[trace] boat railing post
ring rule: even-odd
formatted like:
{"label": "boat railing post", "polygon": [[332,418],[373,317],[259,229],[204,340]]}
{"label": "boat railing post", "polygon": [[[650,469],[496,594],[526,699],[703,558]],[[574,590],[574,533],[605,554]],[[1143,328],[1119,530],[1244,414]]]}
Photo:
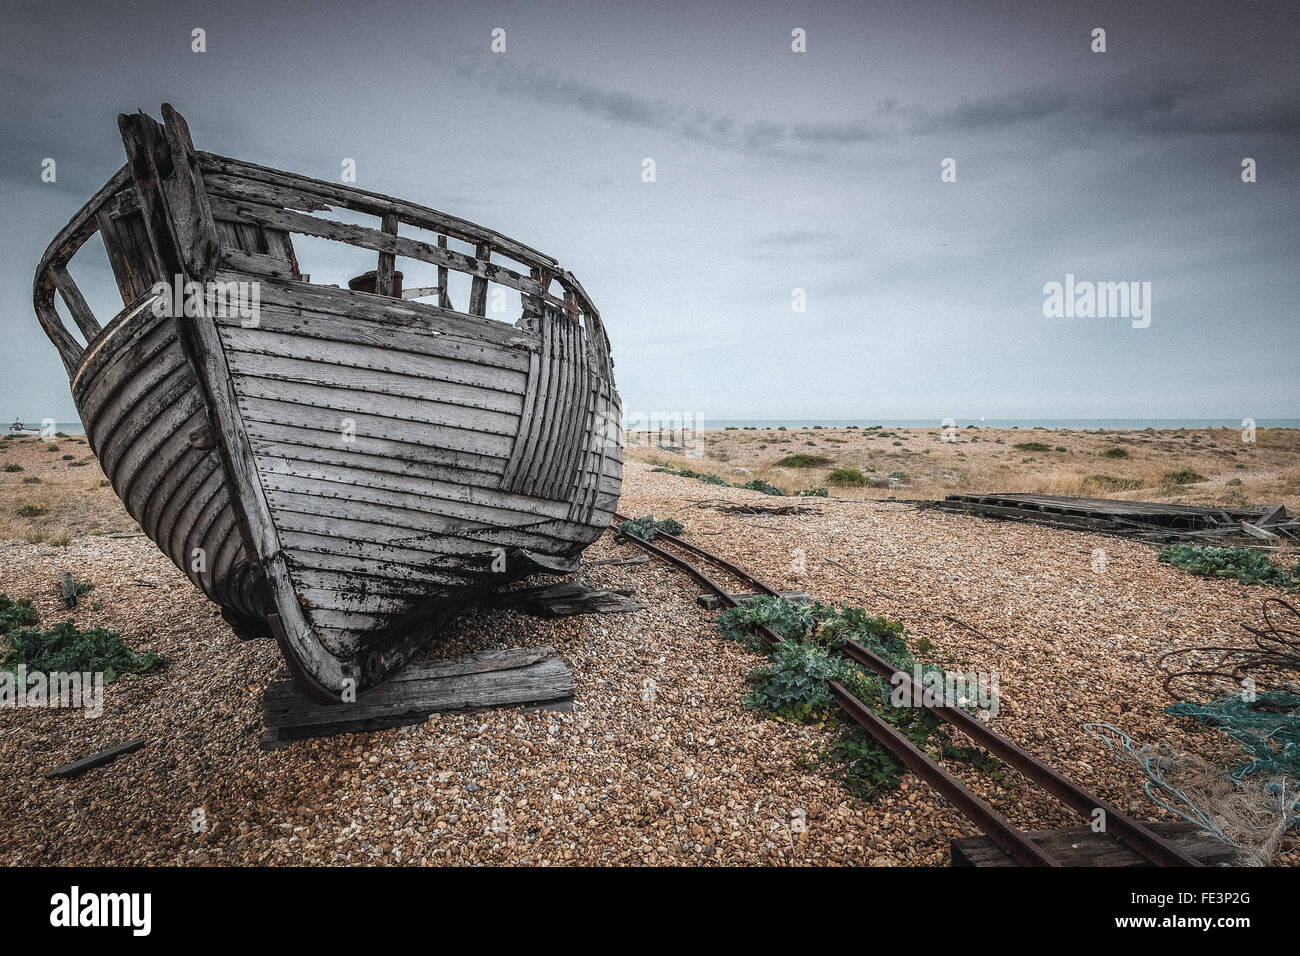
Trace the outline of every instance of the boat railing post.
{"label": "boat railing post", "polygon": [[[375,294],[382,296],[392,296],[393,290],[396,257],[394,253],[380,252],[378,259],[378,265],[375,278]],[[388,235],[397,236],[399,221],[396,212],[387,212],[382,216],[381,225],[381,231]]]}
{"label": "boat railing post", "polygon": [[[487,287],[488,281],[486,277],[475,275],[472,281],[469,309],[471,315],[482,317],[486,314]],[[490,244],[486,242],[478,242],[476,246],[476,260],[485,265],[489,262],[492,249]]]}

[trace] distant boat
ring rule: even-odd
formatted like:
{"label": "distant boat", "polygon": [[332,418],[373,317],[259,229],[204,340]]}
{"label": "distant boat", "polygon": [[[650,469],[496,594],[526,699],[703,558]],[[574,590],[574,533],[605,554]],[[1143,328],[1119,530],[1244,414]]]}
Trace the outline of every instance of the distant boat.
{"label": "distant boat", "polygon": [[8,434],[16,436],[37,436],[43,434],[39,428],[29,428],[20,421],[16,421],[9,427]]}
{"label": "distant boat", "polygon": [[[609,342],[598,312],[577,280],[550,257],[501,234],[414,203],[194,150],[185,119],[164,104],[162,125],[143,113],[118,117],[129,162],[72,218],[43,255],[34,283],[35,313],[65,364],[87,439],[123,503],[148,536],[214,602],[240,638],[274,637],[300,687],[319,700],[335,701],[381,682],[438,635],[449,617],[469,599],[537,571],[567,573],[610,522],[621,490],[622,436]],[[341,287],[315,283],[300,269],[291,234],[324,238],[377,253],[376,268]],[[97,231],[102,238],[125,308],[102,328],[67,271],[68,260]],[[437,284],[403,291],[397,256],[436,266]],[[514,323],[487,318],[489,288],[498,303],[506,290],[520,297],[522,316]],[[332,206],[378,217],[379,229],[313,215]],[[454,308],[448,290],[449,270],[471,276],[465,310]],[[67,331],[53,305],[57,290],[86,344]]]}

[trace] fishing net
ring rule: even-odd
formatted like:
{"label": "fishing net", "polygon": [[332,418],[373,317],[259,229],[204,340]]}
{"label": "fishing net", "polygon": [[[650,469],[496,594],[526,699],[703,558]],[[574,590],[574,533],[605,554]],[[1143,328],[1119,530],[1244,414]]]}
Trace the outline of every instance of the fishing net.
{"label": "fishing net", "polygon": [[[1131,737],[1109,724],[1088,724],[1083,727],[1103,741],[1122,763],[1132,765],[1145,774],[1144,791],[1154,803],[1238,848],[1241,863],[1264,866],[1272,862],[1289,828],[1300,827],[1300,776],[1287,770],[1295,756],[1279,738],[1292,736],[1298,731],[1296,714],[1274,716],[1287,717],[1280,732],[1257,714],[1241,712],[1234,706],[1216,707],[1225,701],[1218,701],[1201,708],[1215,724],[1240,742],[1252,758],[1229,770],[1224,765],[1240,757],[1236,752],[1224,754],[1221,762],[1211,762],[1191,754],[1178,752],[1166,745],[1136,747]],[[1201,713],[1186,713],[1195,719],[1203,719]],[[1268,749],[1268,757],[1263,756],[1260,748]],[[1268,740],[1281,744],[1270,748]]]}

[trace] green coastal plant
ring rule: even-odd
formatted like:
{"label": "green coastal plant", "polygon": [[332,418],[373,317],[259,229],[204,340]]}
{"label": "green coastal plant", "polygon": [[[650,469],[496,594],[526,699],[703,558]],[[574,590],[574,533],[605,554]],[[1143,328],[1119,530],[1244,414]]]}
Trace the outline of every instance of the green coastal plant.
{"label": "green coastal plant", "polygon": [[823,455],[802,453],[786,455],[776,462],[776,466],[783,467],[803,468],[822,467],[831,463],[831,459]]}
{"label": "green coastal plant", "polygon": [[1248,584],[1270,585],[1289,590],[1300,588],[1300,561],[1289,570],[1271,562],[1265,552],[1250,548],[1189,545],[1173,545],[1162,549],[1157,556],[1158,560],[1179,567],[1196,575],[1236,579]]}
{"label": "green coastal plant", "polygon": [[32,606],[29,598],[22,598],[15,601],[9,598],[6,594],[0,593],[0,635],[6,634],[13,629],[34,626],[38,621],[37,613]]}
{"label": "green coastal plant", "polygon": [[661,533],[678,536],[686,533],[683,524],[671,518],[657,520],[649,515],[623,521],[617,528],[617,535],[622,536],[632,536],[647,541],[652,541]]}
{"label": "green coastal plant", "polygon": [[1166,472],[1161,479],[1167,484],[1180,486],[1202,482],[1207,480],[1205,476],[1191,469],[1186,468],[1176,471]]}
{"label": "green coastal plant", "polygon": [[825,484],[843,487],[860,487],[868,484],[868,479],[861,471],[855,468],[839,468],[829,472],[825,479]]}
{"label": "green coastal plant", "polygon": [[72,620],[66,620],[47,630],[29,628],[10,631],[5,638],[7,646],[0,661],[8,670],[23,665],[27,670],[47,673],[88,671],[102,673],[106,684],[125,674],[144,673],[163,661],[162,656],[154,653],[138,653],[127,647],[120,633],[102,628],[78,629]]}

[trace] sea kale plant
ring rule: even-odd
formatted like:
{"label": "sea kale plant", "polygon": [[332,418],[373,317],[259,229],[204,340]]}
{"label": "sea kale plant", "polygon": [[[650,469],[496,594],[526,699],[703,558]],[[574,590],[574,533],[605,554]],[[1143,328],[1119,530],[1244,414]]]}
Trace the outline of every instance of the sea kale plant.
{"label": "sea kale plant", "polygon": [[678,536],[686,533],[683,525],[674,519],[670,518],[657,520],[649,515],[637,518],[629,519],[618,526],[617,532],[618,536],[631,536],[646,541],[652,541],[661,533]]}
{"label": "sea kale plant", "polygon": [[1159,561],[1174,565],[1197,575],[1236,579],[1249,584],[1272,585],[1283,589],[1294,590],[1300,588],[1300,562],[1290,569],[1272,563],[1266,552],[1251,548],[1186,545],[1174,545],[1162,549],[1157,556]]}
{"label": "sea kale plant", "polygon": [[145,672],[162,661],[160,654],[138,653],[126,646],[120,633],[102,628],[79,630],[71,620],[66,620],[47,630],[37,629],[38,617],[28,599],[13,600],[0,593],[0,666],[9,671],[23,665],[29,672],[55,673],[88,672],[104,673],[104,683],[110,683],[120,675]]}
{"label": "sea kale plant", "polygon": [[[936,734],[941,748],[951,742],[940,729],[940,720],[923,707],[891,707],[889,684],[840,652],[848,640],[855,641],[909,674],[919,665],[905,641],[903,624],[845,604],[838,607],[815,601],[802,603],[761,595],[722,613],[715,623],[724,637],[737,640],[768,657],[768,662],[748,675],[750,687],[744,698],[745,707],[769,713],[781,720],[822,725],[835,719],[836,706],[828,683],[833,679],[921,748]],[[821,760],[843,768],[847,786],[855,795],[868,796],[897,784],[904,767],[857,724],[848,724]],[[759,637],[758,626],[766,626],[780,638],[773,644]],[[921,665],[922,674],[943,673],[936,664]]]}

